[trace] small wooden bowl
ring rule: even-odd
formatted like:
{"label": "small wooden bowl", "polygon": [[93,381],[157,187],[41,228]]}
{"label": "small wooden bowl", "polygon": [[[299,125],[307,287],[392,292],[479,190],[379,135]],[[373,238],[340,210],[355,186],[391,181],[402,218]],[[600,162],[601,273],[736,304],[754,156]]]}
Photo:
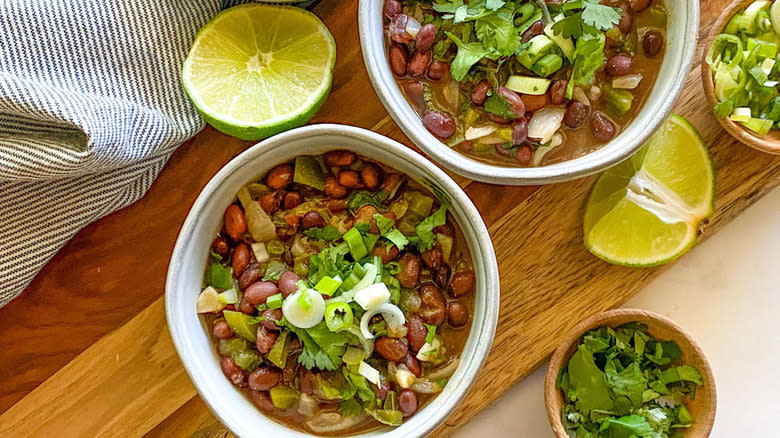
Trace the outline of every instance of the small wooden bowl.
{"label": "small wooden bowl", "polygon": [[[710,33],[705,42],[701,60],[701,76],[704,89],[711,110],[718,102],[714,89],[713,73],[706,61],[706,57],[715,38],[721,33],[732,17],[755,1],[753,0],[735,0],[730,3],[718,18],[711,29]],[[715,115],[722,127],[732,136],[741,142],[759,151],[772,154],[780,154],[780,130],[774,129],[765,136],[761,136],[726,117],[719,117]]]}
{"label": "small wooden bowl", "polygon": [[647,325],[649,334],[656,339],[671,340],[677,343],[681,350],[683,363],[695,367],[702,375],[703,385],[697,388],[694,400],[688,400],[685,404],[693,419],[692,427],[683,431],[686,438],[705,438],[709,436],[714,422],[716,410],[716,388],[711,368],[701,349],[683,329],[666,317],[645,310],[633,309],[616,309],[598,314],[580,323],[565,336],[564,340],[554,353],[545,377],[544,390],[547,416],[557,438],[569,438],[561,420],[561,414],[564,403],[563,394],[555,386],[558,374],[574,353],[579,345],[581,336],[587,331],[604,326],[616,327],[629,322],[639,322]]}

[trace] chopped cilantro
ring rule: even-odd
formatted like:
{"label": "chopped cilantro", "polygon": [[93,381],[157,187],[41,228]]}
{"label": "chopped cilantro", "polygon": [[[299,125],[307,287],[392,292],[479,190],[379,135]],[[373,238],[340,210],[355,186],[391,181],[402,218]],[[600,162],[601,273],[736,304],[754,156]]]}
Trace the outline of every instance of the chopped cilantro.
{"label": "chopped cilantro", "polygon": [[317,227],[308,229],[303,232],[305,235],[314,239],[321,240],[329,241],[337,239],[342,236],[337,229],[330,225],[321,228]]}
{"label": "chopped cilantro", "polygon": [[307,329],[302,329],[286,324],[287,328],[297,336],[303,346],[303,350],[298,359],[299,363],[308,369],[317,368],[323,370],[336,370],[342,363],[342,357],[346,349],[346,344],[350,341],[346,332],[333,333],[329,330],[323,321],[311,328]]}
{"label": "chopped cilantro", "polygon": [[606,59],[604,55],[605,36],[601,32],[593,35],[587,33],[577,40],[574,56],[574,63],[570,80],[567,89],[566,97],[571,98],[575,85],[589,85],[595,77],[595,73],[604,63]]}
{"label": "chopped cilantro", "polygon": [[460,81],[464,80],[472,66],[484,58],[493,59],[497,59],[501,55],[492,48],[487,48],[480,42],[467,43],[463,41],[450,32],[444,33],[457,45],[458,49],[457,53],[450,67],[450,71],[452,76],[456,81]]}
{"label": "chopped cilantro", "polygon": [[427,334],[425,338],[425,342],[429,344],[432,344],[435,338],[437,326],[432,324],[424,324],[427,330]]}
{"label": "chopped cilantro", "polygon": [[446,218],[447,206],[441,206],[438,210],[431,215],[425,218],[421,223],[416,226],[416,231],[417,235],[414,240],[419,250],[422,251],[429,249],[435,244],[435,236],[433,232],[433,229],[446,223]]}
{"label": "chopped cilantro", "polygon": [[485,101],[484,106],[485,111],[494,114],[498,115],[507,119],[515,119],[518,117],[505,97],[497,93],[495,93]]}

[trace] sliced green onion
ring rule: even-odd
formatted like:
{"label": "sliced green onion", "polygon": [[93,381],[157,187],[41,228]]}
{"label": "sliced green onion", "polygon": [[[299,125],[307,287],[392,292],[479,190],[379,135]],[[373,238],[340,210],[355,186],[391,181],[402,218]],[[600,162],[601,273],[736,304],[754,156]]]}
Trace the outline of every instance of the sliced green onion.
{"label": "sliced green onion", "polygon": [[742,42],[737,36],[729,34],[720,34],[715,38],[706,58],[707,63],[714,68],[719,61],[730,66],[736,66],[742,61],[743,53],[743,47]]}
{"label": "sliced green onion", "polygon": [[308,291],[302,291],[297,298],[297,302],[301,309],[307,311],[311,309],[312,305],[310,297],[310,294],[306,292]]}
{"label": "sliced green onion", "polygon": [[746,122],[750,120],[752,116],[751,109],[748,107],[738,107],[740,108],[735,108],[730,117],[731,120],[735,122]]}
{"label": "sliced green onion", "polygon": [[531,70],[539,76],[546,77],[551,75],[562,68],[563,64],[563,59],[556,54],[547,54],[536,62],[535,62],[531,68]]}
{"label": "sliced green onion", "polygon": [[226,290],[218,295],[218,299],[220,303],[225,304],[234,304],[239,302],[238,293],[235,289],[231,288],[231,289]]}
{"label": "sliced green onion", "polygon": [[354,260],[357,261],[368,255],[368,251],[361,235],[357,228],[353,227],[343,235],[344,241],[348,244],[349,248]]}
{"label": "sliced green onion", "polygon": [[340,288],[343,283],[340,277],[336,275],[334,278],[327,276],[325,276],[316,284],[315,289],[322,294],[326,295],[331,296]]}
{"label": "sliced green onion", "polygon": [[364,358],[364,350],[362,349],[350,346],[346,351],[342,358],[343,362],[349,365],[358,365]]}
{"label": "sliced green onion", "polygon": [[522,94],[537,95],[542,95],[546,93],[551,83],[551,80],[543,78],[539,78],[530,76],[516,75],[512,75],[507,80],[505,87],[509,89]]}
{"label": "sliced green onion", "polygon": [[284,243],[278,240],[273,240],[267,243],[267,252],[274,256],[278,256],[284,253],[285,249]]}
{"label": "sliced green onion", "polygon": [[268,297],[265,304],[267,305],[268,309],[276,309],[281,308],[284,300],[282,293],[278,293],[269,297]]}
{"label": "sliced green onion", "polygon": [[435,339],[437,326],[432,324],[424,324],[427,330],[427,336],[426,334],[425,342],[429,344],[432,344],[434,339]]}
{"label": "sliced green onion", "polygon": [[760,135],[764,135],[768,134],[774,124],[775,123],[771,120],[755,118],[751,118],[744,122],[739,122],[744,126]]}
{"label": "sliced green onion", "polygon": [[326,305],[324,319],[325,317],[325,322],[329,330],[336,332],[348,329],[353,325],[354,319],[352,308],[347,303],[341,302],[331,302]]}

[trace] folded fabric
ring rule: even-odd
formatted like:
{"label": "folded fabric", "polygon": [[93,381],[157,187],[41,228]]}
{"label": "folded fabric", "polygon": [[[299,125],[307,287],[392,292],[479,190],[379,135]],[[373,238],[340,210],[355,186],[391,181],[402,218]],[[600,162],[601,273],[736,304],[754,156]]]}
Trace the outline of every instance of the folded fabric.
{"label": "folded fabric", "polygon": [[82,227],[139,199],[146,192],[176,147],[203,127],[203,122],[180,87],[179,71],[197,30],[225,5],[221,0],[15,0],[0,2],[0,307],[19,294],[48,260]]}

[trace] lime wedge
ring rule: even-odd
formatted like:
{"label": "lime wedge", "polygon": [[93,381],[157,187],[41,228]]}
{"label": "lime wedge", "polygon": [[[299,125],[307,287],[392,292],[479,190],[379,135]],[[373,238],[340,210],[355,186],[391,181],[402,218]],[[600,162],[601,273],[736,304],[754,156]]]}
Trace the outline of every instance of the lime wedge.
{"label": "lime wedge", "polygon": [[714,210],[714,169],[706,145],[694,127],[682,117],[673,114],[634,156],[603,173],[595,183],[587,203],[584,221],[585,247],[595,255],[611,263],[627,266],[642,267],[664,264],[678,257],[693,245],[696,239],[700,222],[712,215]]}
{"label": "lime wedge", "polygon": [[299,8],[274,5],[248,4],[227,9],[216,16],[199,31],[183,67],[182,78],[184,87],[195,106],[207,122],[222,132],[246,140],[258,140],[306,123],[324,103],[330,89],[336,54],[335,41],[325,25],[314,14]]}

